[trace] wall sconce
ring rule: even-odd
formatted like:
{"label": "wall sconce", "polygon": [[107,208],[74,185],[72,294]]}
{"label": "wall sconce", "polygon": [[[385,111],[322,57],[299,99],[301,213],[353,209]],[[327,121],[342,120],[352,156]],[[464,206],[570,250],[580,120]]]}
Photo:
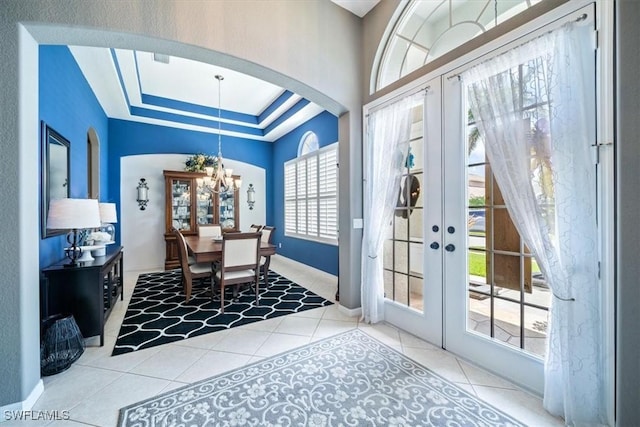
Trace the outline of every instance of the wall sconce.
{"label": "wall sconce", "polygon": [[141,178],[138,184],[137,189],[137,201],[141,210],[145,210],[148,202],[149,201],[148,196],[148,191],[149,189],[147,184],[145,178]]}
{"label": "wall sconce", "polygon": [[253,186],[253,184],[249,184],[249,186],[247,190],[247,202],[250,210],[254,210],[253,209],[255,202],[255,190]]}

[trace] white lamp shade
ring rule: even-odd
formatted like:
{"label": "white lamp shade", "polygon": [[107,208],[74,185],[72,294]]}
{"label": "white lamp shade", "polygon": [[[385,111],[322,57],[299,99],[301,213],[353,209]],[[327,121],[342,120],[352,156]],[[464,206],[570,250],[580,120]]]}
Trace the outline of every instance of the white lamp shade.
{"label": "white lamp shade", "polygon": [[114,203],[99,203],[100,219],[102,223],[111,223],[109,224],[117,223],[117,219],[116,204]]}
{"label": "white lamp shade", "polygon": [[97,199],[82,199],[64,198],[52,200],[50,202],[47,220],[47,228],[54,229],[74,229],[97,228],[101,226],[99,205]]}

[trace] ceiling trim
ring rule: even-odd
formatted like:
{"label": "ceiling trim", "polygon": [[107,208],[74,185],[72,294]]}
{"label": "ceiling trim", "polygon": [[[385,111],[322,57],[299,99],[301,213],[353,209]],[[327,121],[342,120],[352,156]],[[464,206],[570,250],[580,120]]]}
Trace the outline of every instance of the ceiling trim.
{"label": "ceiling trim", "polygon": [[[288,90],[280,88],[281,92],[277,94],[263,106],[256,105],[258,113],[254,114],[225,109],[218,110],[218,106],[206,105],[146,92],[146,79],[137,60],[137,51],[108,48],[98,48],[69,46],[70,50],[107,116],[112,118],[207,132],[217,134],[220,127],[221,134],[272,142],[324,111],[321,107]],[[257,98],[264,102],[266,92],[262,89]],[[278,90],[277,86],[270,84],[266,91]],[[149,71],[149,59],[145,58],[146,64],[144,73]],[[229,74],[238,73],[229,70]],[[155,84],[161,81],[156,78]],[[108,77],[112,71],[113,77]],[[225,69],[220,71],[224,75]]]}

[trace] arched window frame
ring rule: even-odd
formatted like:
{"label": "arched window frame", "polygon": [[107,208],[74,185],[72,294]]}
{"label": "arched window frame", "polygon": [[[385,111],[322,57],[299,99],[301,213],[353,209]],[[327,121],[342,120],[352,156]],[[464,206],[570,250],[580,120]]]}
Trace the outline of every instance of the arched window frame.
{"label": "arched window frame", "polygon": [[317,135],[312,131],[306,131],[301,138],[298,146],[297,157],[300,157],[315,151],[319,150],[319,141]]}
{"label": "arched window frame", "polygon": [[[459,46],[475,38],[490,29],[544,0],[521,0],[516,5],[512,1],[498,0],[471,0],[461,6],[456,6],[456,0],[447,0],[437,3],[422,2],[417,0],[411,0],[400,5],[390,20],[377,51],[374,60],[370,83],[370,93],[374,93]],[[430,38],[432,42],[428,46],[415,40],[421,34],[426,33],[429,25],[435,26],[440,23],[445,29],[433,34]],[[446,43],[450,40],[456,38],[456,30],[460,40],[441,49],[436,56],[431,56],[431,49],[439,43]],[[411,49],[424,52],[424,59],[420,61],[408,58]],[[423,20],[417,11],[421,8],[435,7]],[[393,47],[400,42],[405,44],[404,52]],[[470,37],[462,32],[468,33],[472,27],[479,31]],[[438,16],[437,22],[429,22],[431,16]],[[396,69],[392,74],[387,71],[390,66]],[[475,8],[477,13],[472,13],[471,8]],[[405,31],[411,35],[399,34]]]}

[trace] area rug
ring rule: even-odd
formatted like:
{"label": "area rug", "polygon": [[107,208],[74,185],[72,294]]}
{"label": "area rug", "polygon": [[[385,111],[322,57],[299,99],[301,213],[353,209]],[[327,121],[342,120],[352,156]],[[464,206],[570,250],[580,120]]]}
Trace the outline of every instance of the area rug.
{"label": "area rug", "polygon": [[202,285],[194,284],[191,300],[186,304],[181,281],[180,269],[142,274],[138,278],[112,353],[112,356],[185,339],[246,324],[325,306],[331,305],[332,303],[273,271],[269,271],[269,287],[265,289],[264,280],[260,280],[259,306],[255,306],[255,292],[248,287],[240,292],[230,305],[228,302],[230,295],[225,299],[225,312],[220,314],[220,300],[218,295],[211,301],[211,287],[208,281]]}
{"label": "area rug", "polygon": [[505,426],[516,427],[524,425],[497,409],[471,395],[447,380],[359,330],[355,329],[193,384],[182,387],[121,409],[118,426],[395,426],[465,426],[488,427]]}

